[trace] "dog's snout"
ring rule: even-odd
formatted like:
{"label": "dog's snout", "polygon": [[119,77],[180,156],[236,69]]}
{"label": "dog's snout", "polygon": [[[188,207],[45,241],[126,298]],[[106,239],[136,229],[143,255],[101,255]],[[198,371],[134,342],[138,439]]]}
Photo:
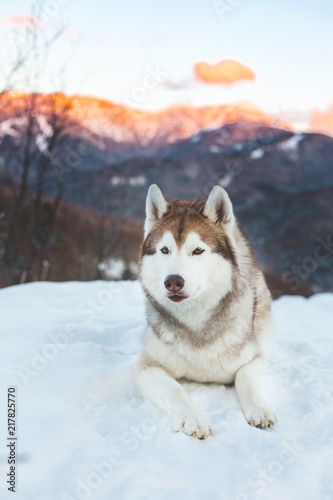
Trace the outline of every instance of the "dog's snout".
{"label": "dog's snout", "polygon": [[177,275],[170,275],[165,279],[164,284],[166,289],[171,292],[176,293],[182,290],[184,286],[185,282],[184,280],[181,276]]}

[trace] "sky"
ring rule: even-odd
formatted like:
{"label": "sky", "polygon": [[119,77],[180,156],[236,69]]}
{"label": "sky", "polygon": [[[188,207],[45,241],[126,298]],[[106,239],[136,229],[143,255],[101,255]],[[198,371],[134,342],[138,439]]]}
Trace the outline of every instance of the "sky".
{"label": "sky", "polygon": [[[316,108],[324,110],[333,103],[333,66],[332,62],[333,39],[333,2],[327,0],[309,1],[219,0],[171,0],[167,2],[148,0],[122,2],[118,1],[47,0],[42,8],[40,30],[50,33],[64,22],[67,28],[54,46],[39,89],[44,92],[58,90],[58,80],[53,76],[55,69],[66,60],[68,64],[63,84],[66,93],[91,95],[112,101],[125,103],[136,108],[151,110],[161,109],[169,105],[186,104],[197,106],[249,101],[269,112],[278,113],[305,112]],[[237,81],[233,83],[208,83],[199,79],[194,70],[195,65],[202,62],[214,65],[226,59],[232,59],[246,66],[254,75],[254,79]],[[2,2],[0,10],[0,64],[4,65],[12,48],[8,38],[13,26],[20,30],[16,16],[30,16],[33,3],[27,0],[17,0],[13,2]]]}

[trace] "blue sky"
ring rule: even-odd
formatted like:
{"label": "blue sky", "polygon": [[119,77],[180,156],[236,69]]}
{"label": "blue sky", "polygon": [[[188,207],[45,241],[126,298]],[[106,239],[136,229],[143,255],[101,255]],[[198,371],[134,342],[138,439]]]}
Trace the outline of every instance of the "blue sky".
{"label": "blue sky", "polygon": [[[219,5],[226,8],[225,15],[218,15],[216,2],[209,0],[170,0],[166,2],[149,0],[120,2],[112,0],[81,1],[77,0],[48,0],[45,4],[44,30],[50,30],[65,20],[69,29],[54,49],[50,66],[55,67],[69,54],[73,40],[77,40],[75,52],[68,67],[66,90],[70,93],[82,93],[122,102],[137,86],[142,87],[148,71],[159,69],[163,76],[157,85],[150,85],[148,91],[135,93],[134,106],[145,109],[157,109],[174,103],[186,103],[194,105],[215,104],[248,100],[270,111],[302,110],[327,107],[333,100],[333,66],[332,62],[333,38],[333,1],[306,1],[221,0]],[[204,84],[194,80],[193,65],[200,61],[215,63],[230,57],[252,68],[257,78],[253,81],[236,83],[232,86]],[[24,0],[2,3],[0,18],[31,13],[31,2]],[[52,80],[42,82],[42,91],[56,90]],[[0,37],[8,36],[9,24],[0,24]],[[1,65],[6,57],[7,47],[0,55]]]}

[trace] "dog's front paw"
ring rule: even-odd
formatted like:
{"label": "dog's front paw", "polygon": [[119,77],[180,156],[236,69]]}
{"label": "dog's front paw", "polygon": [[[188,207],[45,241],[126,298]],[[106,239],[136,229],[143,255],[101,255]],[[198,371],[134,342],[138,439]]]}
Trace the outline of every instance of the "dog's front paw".
{"label": "dog's front paw", "polygon": [[259,428],[264,428],[273,426],[278,420],[276,416],[272,410],[268,407],[258,406],[254,406],[250,408],[247,408],[244,412],[245,417],[247,421],[250,425],[255,426]]}
{"label": "dog's front paw", "polygon": [[192,435],[194,439],[197,438],[202,439],[206,439],[208,435],[213,436],[213,432],[210,426],[203,416],[197,412],[189,412],[188,414],[179,416],[179,418],[175,420],[174,425],[174,431],[179,432],[183,432],[188,435]]}

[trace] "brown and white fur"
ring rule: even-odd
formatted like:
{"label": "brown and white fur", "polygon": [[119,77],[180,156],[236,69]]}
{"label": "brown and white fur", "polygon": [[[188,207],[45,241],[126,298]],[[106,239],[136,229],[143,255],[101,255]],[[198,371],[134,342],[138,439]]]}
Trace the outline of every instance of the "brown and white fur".
{"label": "brown and white fur", "polygon": [[184,378],[192,381],[228,384],[234,383],[245,418],[250,424],[260,427],[272,426],[277,420],[275,414],[267,405],[259,388],[263,373],[262,340],[269,326],[271,298],[262,273],[257,266],[249,243],[236,221],[228,194],[219,186],[214,187],[207,200],[178,200],[167,203],[158,187],[153,184],[149,189],[146,204],[145,237],[141,248],[140,265],[140,278],[146,297],[148,327],[135,372],[135,381],[141,395],[166,411],[173,421],[174,430],[202,438],[212,434],[212,429],[201,411],[194,406],[187,391],[177,380]]}

